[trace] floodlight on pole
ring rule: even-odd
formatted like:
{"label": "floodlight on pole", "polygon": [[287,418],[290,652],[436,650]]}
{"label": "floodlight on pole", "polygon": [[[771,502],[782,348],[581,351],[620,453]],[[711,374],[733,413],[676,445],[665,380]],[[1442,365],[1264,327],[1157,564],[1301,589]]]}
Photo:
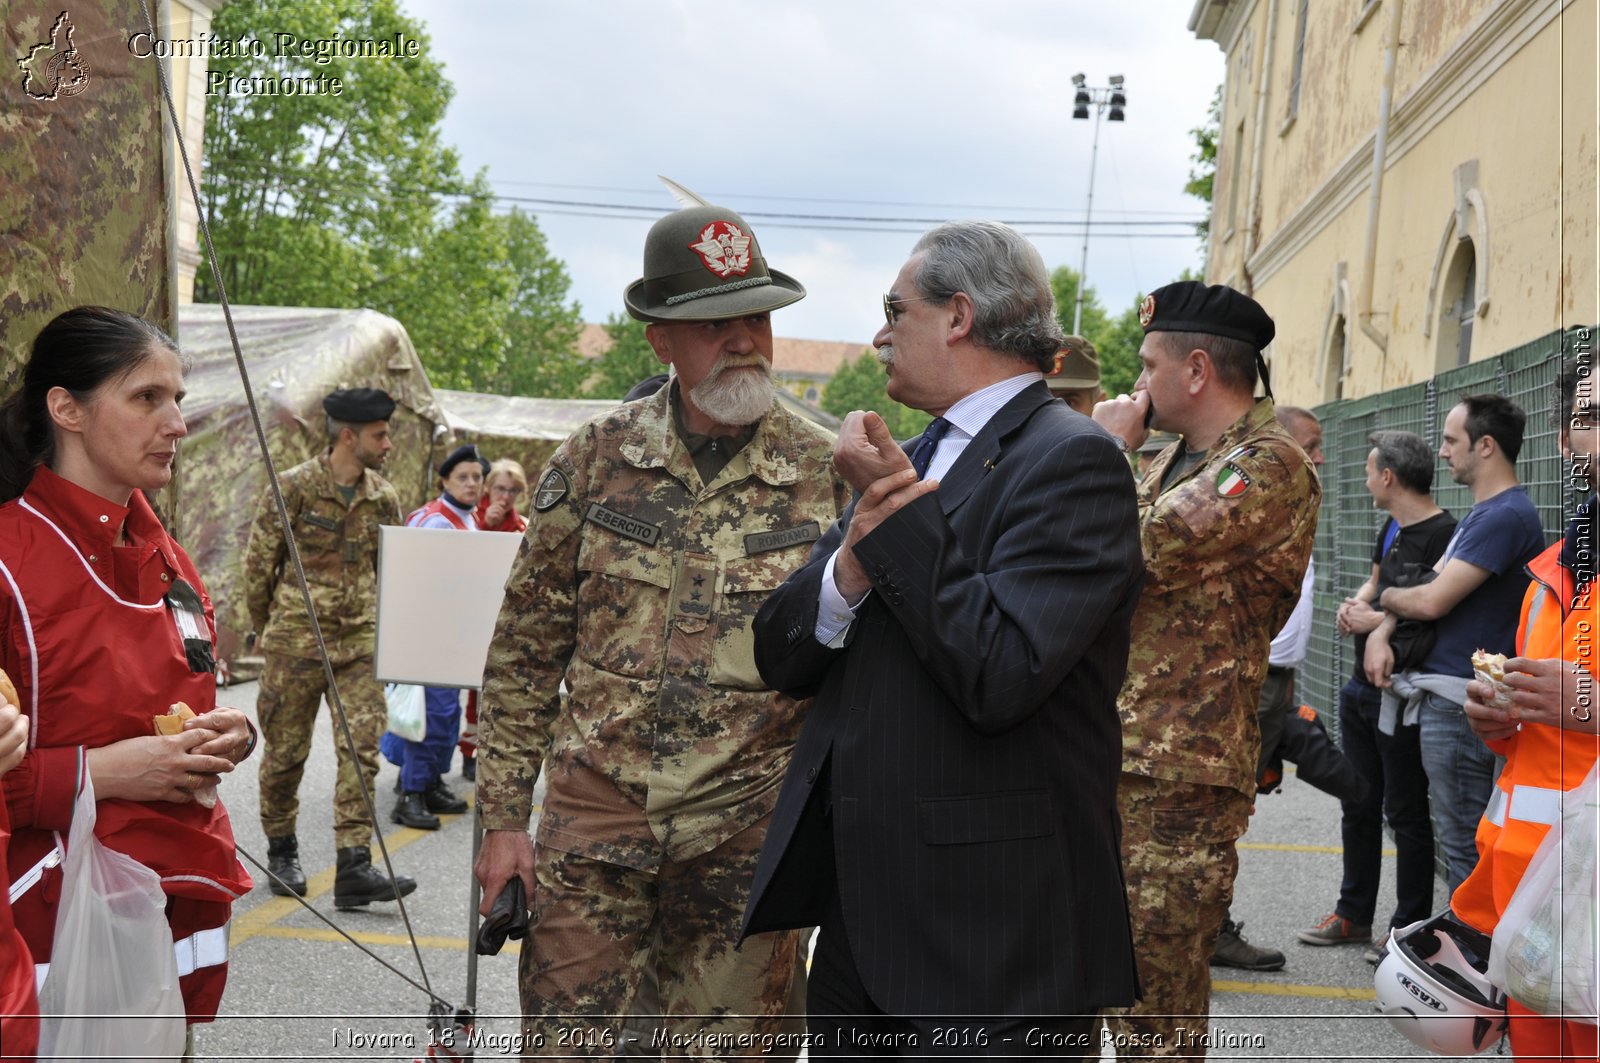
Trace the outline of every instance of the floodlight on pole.
{"label": "floodlight on pole", "polygon": [[1073,321],[1073,333],[1081,335],[1081,314],[1087,279],[1086,275],[1095,168],[1097,157],[1100,120],[1103,114],[1109,121],[1124,122],[1127,102],[1123,75],[1111,75],[1107,87],[1087,87],[1085,75],[1080,73],[1073,76],[1071,80],[1075,88],[1073,119],[1087,119],[1092,105],[1095,119],[1089,176],[1088,195],[1084,223],[1084,238],[1081,255]]}

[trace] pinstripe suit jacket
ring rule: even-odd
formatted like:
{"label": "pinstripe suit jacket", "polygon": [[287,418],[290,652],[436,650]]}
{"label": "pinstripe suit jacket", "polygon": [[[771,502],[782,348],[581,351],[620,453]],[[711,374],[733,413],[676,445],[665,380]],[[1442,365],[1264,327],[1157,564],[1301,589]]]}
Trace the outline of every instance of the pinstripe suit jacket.
{"label": "pinstripe suit jacket", "polygon": [[[841,649],[825,648],[813,636],[825,560],[840,546],[853,506],[820,541],[809,562],[769,598],[755,622],[757,664],[769,685],[796,696],[814,696],[775,810],[746,912],[745,933],[815,925],[835,883],[862,982],[879,1008],[900,1015],[1037,1015],[1080,1012],[1134,1001],[1136,980],[1122,873],[1116,796],[1122,736],[1115,701],[1126,668],[1130,619],[1144,574],[1133,481],[1125,459],[1105,433],[1035,383],[1004,405],[968,446],[934,492],[886,520],[855,548],[874,584]],[[816,780],[830,777],[833,860],[823,850]]]}

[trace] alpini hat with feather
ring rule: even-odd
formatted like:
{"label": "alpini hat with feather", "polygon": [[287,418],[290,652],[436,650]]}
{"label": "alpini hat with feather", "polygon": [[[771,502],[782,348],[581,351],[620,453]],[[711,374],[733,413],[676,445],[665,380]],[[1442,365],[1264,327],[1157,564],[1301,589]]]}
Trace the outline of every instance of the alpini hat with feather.
{"label": "alpini hat with feather", "polygon": [[661,323],[721,320],[774,310],[804,298],[805,288],[790,276],[769,268],[753,232],[741,216],[723,206],[692,206],[664,216],[653,225],[644,244],[644,276],[627,287],[623,298],[627,311],[638,320]]}

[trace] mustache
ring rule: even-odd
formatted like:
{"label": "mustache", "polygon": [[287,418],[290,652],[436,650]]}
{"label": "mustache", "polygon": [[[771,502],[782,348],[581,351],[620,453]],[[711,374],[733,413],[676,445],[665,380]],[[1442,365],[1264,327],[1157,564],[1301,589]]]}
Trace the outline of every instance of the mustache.
{"label": "mustache", "polygon": [[875,349],[875,356],[881,365],[886,366],[892,365],[895,360],[895,351],[891,343]]}
{"label": "mustache", "polygon": [[726,357],[718,360],[707,375],[707,380],[714,380],[727,371],[738,369],[749,368],[760,370],[765,377],[771,377],[771,367],[766,360],[758,356],[747,358]]}

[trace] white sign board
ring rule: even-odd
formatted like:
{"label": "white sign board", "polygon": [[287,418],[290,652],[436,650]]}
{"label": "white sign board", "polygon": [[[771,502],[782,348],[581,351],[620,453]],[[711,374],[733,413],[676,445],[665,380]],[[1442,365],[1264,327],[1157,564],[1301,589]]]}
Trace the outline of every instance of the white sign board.
{"label": "white sign board", "polygon": [[477,689],[482,684],[487,652],[503,596],[504,586],[522,537],[516,534],[386,526],[380,528],[375,669],[379,681]]}

